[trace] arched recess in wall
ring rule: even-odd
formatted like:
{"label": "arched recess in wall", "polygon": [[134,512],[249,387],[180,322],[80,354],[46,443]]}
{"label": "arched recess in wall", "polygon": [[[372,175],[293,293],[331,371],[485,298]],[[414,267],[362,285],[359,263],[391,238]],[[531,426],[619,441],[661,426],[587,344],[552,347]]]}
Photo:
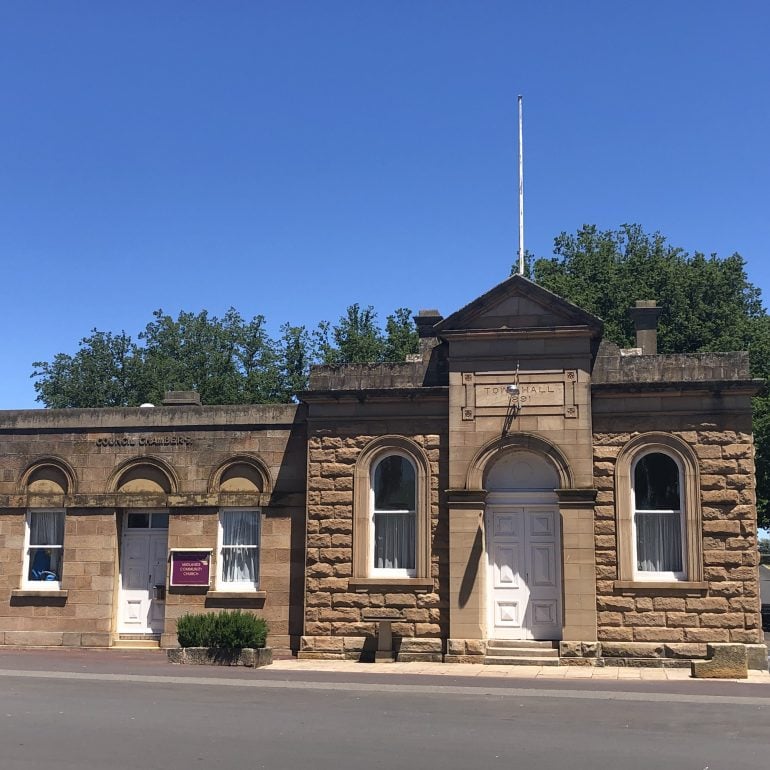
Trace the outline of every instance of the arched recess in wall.
{"label": "arched recess in wall", "polygon": [[76,486],[76,475],[74,469],[63,459],[55,457],[42,457],[37,459],[30,463],[22,474],[19,483],[19,489],[22,494],[52,494],[65,495],[74,493]]}
{"label": "arched recess in wall", "polygon": [[176,494],[179,487],[178,477],[172,466],[163,459],[152,456],[144,456],[130,459],[120,464],[113,472],[108,482],[108,491],[126,494]]}
{"label": "arched recess in wall", "polygon": [[466,490],[484,490],[487,474],[506,454],[518,452],[531,452],[544,458],[557,474],[560,488],[565,489],[574,488],[574,477],[569,463],[559,448],[555,445],[541,437],[532,434],[520,433],[494,439],[480,448],[470,463],[466,477]]}
{"label": "arched recess in wall", "polygon": [[272,480],[268,468],[259,456],[242,454],[230,458],[215,469],[209,479],[208,489],[209,493],[233,493],[270,494],[272,490]]}

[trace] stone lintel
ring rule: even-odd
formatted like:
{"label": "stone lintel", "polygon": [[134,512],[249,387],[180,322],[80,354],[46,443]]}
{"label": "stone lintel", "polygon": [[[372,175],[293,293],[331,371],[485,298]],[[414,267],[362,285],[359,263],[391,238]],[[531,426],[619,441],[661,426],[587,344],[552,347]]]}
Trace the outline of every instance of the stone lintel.
{"label": "stone lintel", "polygon": [[447,502],[450,508],[477,508],[485,505],[487,494],[487,490],[449,489],[446,490]]}
{"label": "stone lintel", "polygon": [[564,488],[555,490],[560,508],[571,507],[580,507],[578,508],[593,507],[597,494],[597,490],[592,488]]}

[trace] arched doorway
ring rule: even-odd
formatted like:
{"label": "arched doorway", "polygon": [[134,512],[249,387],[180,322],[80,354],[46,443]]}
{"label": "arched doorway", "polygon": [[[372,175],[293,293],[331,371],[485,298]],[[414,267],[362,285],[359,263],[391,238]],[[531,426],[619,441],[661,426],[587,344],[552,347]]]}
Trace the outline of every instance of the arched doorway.
{"label": "arched doorway", "polygon": [[487,635],[488,639],[525,640],[559,640],[562,632],[561,536],[560,516],[555,490],[560,486],[558,473],[551,463],[541,455],[527,450],[509,450],[493,462],[486,470],[484,486],[488,492],[485,519],[487,566]]}

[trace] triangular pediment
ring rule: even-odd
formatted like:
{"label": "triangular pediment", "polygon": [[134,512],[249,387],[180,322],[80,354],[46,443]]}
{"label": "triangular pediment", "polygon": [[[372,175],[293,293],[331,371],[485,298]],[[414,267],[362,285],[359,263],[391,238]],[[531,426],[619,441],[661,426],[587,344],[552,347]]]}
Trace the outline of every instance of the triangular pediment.
{"label": "triangular pediment", "polygon": [[441,321],[434,327],[437,334],[451,331],[509,329],[538,329],[581,326],[587,327],[597,335],[601,333],[603,322],[597,317],[517,274],[511,277]]}

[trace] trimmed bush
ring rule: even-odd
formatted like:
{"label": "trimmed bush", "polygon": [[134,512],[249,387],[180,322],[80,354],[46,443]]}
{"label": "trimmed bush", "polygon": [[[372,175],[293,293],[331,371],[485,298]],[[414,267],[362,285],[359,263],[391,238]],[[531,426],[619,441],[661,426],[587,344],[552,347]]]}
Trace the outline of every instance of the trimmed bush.
{"label": "trimmed bush", "polygon": [[229,649],[260,648],[265,646],[268,629],[266,621],[262,618],[240,610],[228,611],[224,610],[216,613],[186,614],[179,619],[177,625],[177,636],[180,647],[200,647]]}

